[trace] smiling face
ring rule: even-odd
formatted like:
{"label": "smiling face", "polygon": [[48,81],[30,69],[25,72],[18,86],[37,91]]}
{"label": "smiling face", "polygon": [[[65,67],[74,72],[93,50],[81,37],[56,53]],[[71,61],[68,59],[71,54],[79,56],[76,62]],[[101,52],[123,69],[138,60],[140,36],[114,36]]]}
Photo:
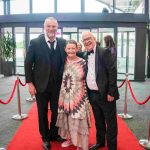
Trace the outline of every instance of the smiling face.
{"label": "smiling face", "polygon": [[53,18],[47,18],[44,23],[44,30],[49,39],[52,41],[55,39],[58,27],[58,23],[57,20],[56,20]]}
{"label": "smiling face", "polygon": [[94,49],[94,48],[96,44],[96,39],[91,32],[86,32],[82,34],[82,41],[86,50],[90,51],[90,50]]}
{"label": "smiling face", "polygon": [[76,56],[76,52],[78,51],[77,47],[77,43],[75,42],[68,42],[66,46],[65,50],[69,58],[75,58]]}

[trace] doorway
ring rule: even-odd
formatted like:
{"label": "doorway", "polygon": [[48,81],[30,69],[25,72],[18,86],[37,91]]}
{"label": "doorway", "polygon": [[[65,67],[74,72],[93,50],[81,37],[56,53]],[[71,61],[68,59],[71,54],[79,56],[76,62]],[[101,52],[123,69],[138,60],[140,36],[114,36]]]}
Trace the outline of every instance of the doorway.
{"label": "doorway", "polygon": [[125,73],[128,73],[129,77],[129,79],[133,80],[134,78],[134,71],[135,67],[134,69],[135,63],[135,28],[125,28],[119,27],[118,29],[117,50],[117,61],[118,75],[118,79],[124,79],[125,77]]}

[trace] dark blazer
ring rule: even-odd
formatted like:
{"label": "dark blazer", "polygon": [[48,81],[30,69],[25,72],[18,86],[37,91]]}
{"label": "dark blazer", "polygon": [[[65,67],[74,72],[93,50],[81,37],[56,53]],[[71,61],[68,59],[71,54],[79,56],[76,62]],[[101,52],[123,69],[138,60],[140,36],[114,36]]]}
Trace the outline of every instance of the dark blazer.
{"label": "dark blazer", "polygon": [[[40,92],[44,92],[48,84],[50,74],[51,70],[51,66],[50,50],[45,40],[45,39],[44,35],[40,35],[39,37],[30,41],[30,44],[27,53],[25,61],[25,75],[26,81],[27,83],[31,82],[34,83],[35,86],[37,91]],[[57,46],[59,47],[61,56],[61,68],[59,72],[59,75],[61,79],[61,77],[63,73],[66,54],[64,50],[66,42],[66,40],[60,38],[56,38],[57,40]]]}
{"label": "dark blazer", "polygon": [[[107,99],[107,93],[115,98],[115,100],[119,99],[119,94],[117,84],[117,69],[116,69],[114,61],[111,54],[110,50],[106,49],[101,48],[103,47],[96,46],[95,63],[95,70],[96,82],[102,97],[105,99]],[[87,52],[83,52],[82,54],[76,54],[80,57],[84,58],[86,61],[88,58]]]}

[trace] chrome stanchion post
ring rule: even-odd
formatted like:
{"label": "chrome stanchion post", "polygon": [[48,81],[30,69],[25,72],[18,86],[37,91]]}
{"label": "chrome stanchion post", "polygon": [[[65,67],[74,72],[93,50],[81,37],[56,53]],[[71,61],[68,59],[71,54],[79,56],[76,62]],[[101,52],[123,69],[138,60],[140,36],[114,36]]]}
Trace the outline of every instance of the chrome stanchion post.
{"label": "chrome stanchion post", "polygon": [[17,92],[18,106],[18,114],[12,116],[13,119],[18,120],[22,120],[26,118],[27,118],[27,114],[22,114],[21,111],[21,107],[20,94],[19,80],[19,76],[17,74],[17,82],[18,80],[17,88]]}
{"label": "chrome stanchion post", "polygon": [[124,107],[124,113],[119,114],[117,115],[124,119],[130,119],[134,117],[128,114],[127,113],[127,96],[128,92],[127,94],[128,86],[128,73],[124,74],[126,75],[126,79],[124,80],[126,80],[125,87],[125,94]]}
{"label": "chrome stanchion post", "polygon": [[150,149],[150,120],[149,122],[149,126],[148,133],[149,131],[148,136],[148,141],[147,139],[143,139],[139,140],[140,145],[144,147],[146,149]]}

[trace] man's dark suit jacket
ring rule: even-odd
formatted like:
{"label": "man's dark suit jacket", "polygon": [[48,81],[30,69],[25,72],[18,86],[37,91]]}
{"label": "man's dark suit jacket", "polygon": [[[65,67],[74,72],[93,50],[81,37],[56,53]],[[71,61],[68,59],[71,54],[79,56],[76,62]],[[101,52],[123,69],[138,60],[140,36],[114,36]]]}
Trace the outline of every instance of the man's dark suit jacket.
{"label": "man's dark suit jacket", "polygon": [[[101,48],[103,47],[96,46],[95,63],[96,82],[99,89],[99,91],[104,100],[108,99],[107,98],[107,93],[115,98],[115,100],[119,99],[119,94],[117,86],[117,70],[115,66],[115,64],[112,58],[112,56],[110,50],[106,49]],[[88,56],[87,52],[78,52],[77,54],[78,56],[83,58],[88,61]]]}
{"label": "man's dark suit jacket", "polygon": [[[51,70],[51,66],[50,49],[46,43],[44,35],[40,35],[39,37],[30,41],[30,43],[26,57],[25,62],[25,73],[26,81],[27,83],[31,82],[34,83],[35,86],[37,91],[40,92],[44,92],[48,84],[50,74]],[[57,46],[59,47],[61,56],[61,68],[58,75],[61,79],[61,77],[63,73],[66,54],[64,50],[66,42],[64,39],[56,38],[57,42]]]}

